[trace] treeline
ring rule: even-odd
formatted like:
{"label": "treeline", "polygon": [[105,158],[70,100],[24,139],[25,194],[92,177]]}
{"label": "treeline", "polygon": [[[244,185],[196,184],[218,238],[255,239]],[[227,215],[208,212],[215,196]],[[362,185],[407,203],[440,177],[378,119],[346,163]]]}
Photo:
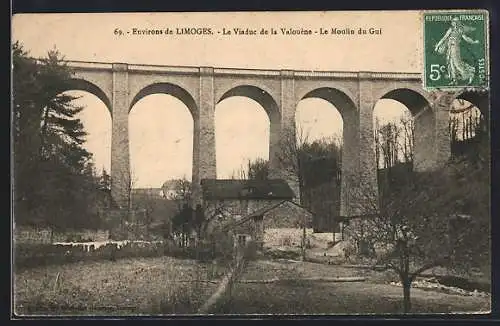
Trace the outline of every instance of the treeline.
{"label": "treeline", "polygon": [[[311,142],[307,141],[307,137],[300,137],[298,142],[290,141],[290,145],[285,141],[284,149],[285,157],[282,161],[294,168],[290,169],[299,180],[301,204],[313,211],[317,216],[314,226],[319,230],[330,230],[338,224],[340,213],[340,197],[342,161],[342,146],[340,141],[336,139],[322,139]],[[378,184],[381,194],[404,184],[406,179],[412,175],[413,167],[415,138],[414,137],[415,127],[413,118],[409,112],[398,121],[383,123],[375,119],[374,133],[375,145],[375,156],[378,173]],[[471,105],[468,109],[450,114],[450,135],[452,157],[461,157],[468,153],[474,158],[482,152],[477,148],[487,133],[485,119],[478,109]],[[236,177],[243,179],[266,179],[269,175],[269,166],[266,160],[259,159],[252,161],[248,161],[247,172],[241,171]]]}
{"label": "treeline", "polygon": [[[375,144],[375,153],[378,171],[378,180],[379,190],[382,194],[390,188],[396,188],[406,181],[411,174],[413,167],[415,134],[415,127],[413,118],[409,112],[398,121],[381,124],[380,120],[375,120],[374,134]],[[488,135],[487,132],[487,124],[483,115],[479,109],[469,103],[468,107],[462,110],[450,111],[449,127],[451,152],[452,158],[459,158],[466,157],[470,160],[474,161],[481,155],[482,151],[480,147],[485,146]],[[459,103],[463,107],[465,103]],[[456,100],[463,102],[463,100]]]}
{"label": "treeline", "polygon": [[[340,185],[341,157],[342,149],[340,141],[335,138],[322,139],[308,142],[305,137],[298,142],[292,141],[282,143],[284,156],[280,158],[281,162],[289,165],[287,169],[291,172],[294,177],[298,179],[300,195],[300,203],[316,214],[316,218],[313,222],[314,229],[318,230],[331,228],[333,221],[337,220],[340,213]],[[237,179],[250,179],[265,180],[270,178],[269,172],[269,161],[259,158],[247,161],[247,167],[233,174],[232,178]]]}
{"label": "treeline", "polygon": [[99,209],[111,205],[109,193],[111,179],[105,170],[101,175],[97,173],[92,162],[92,154],[83,148],[86,134],[82,123],[77,116],[84,108],[74,105],[75,98],[63,92],[69,90],[73,72],[63,63],[60,53],[55,50],[49,51],[46,58],[39,60],[32,59],[20,43],[16,42],[12,47],[13,59],[13,154],[14,158],[13,171],[14,209],[15,223],[49,227],[60,230],[68,228],[97,228],[101,226]]}
{"label": "treeline", "polygon": [[[399,164],[412,164],[414,156],[414,147],[415,137],[414,133],[415,127],[412,115],[408,113],[396,122],[390,122],[383,124],[376,118],[375,123],[374,132],[376,160],[378,169],[386,169]],[[476,155],[478,151],[477,145],[487,136],[487,124],[484,116],[479,109],[471,104],[465,109],[458,111],[450,111],[449,129],[451,150],[451,154],[455,157],[468,154]],[[463,100],[456,100],[463,102]]]}

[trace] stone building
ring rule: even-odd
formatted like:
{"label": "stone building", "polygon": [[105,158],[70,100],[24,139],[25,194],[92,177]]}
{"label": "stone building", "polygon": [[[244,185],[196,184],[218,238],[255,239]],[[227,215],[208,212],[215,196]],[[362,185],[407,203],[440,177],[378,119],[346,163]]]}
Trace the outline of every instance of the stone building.
{"label": "stone building", "polygon": [[281,240],[276,237],[283,236],[292,238],[291,242],[299,242],[303,223],[306,223],[306,227],[310,227],[312,222],[312,213],[303,207],[293,202],[294,193],[286,181],[281,179],[259,180],[226,180],[206,179],[201,182],[205,207],[213,212],[219,212],[222,228],[234,235],[236,241],[242,244],[247,241],[254,240],[262,247],[282,244]]}

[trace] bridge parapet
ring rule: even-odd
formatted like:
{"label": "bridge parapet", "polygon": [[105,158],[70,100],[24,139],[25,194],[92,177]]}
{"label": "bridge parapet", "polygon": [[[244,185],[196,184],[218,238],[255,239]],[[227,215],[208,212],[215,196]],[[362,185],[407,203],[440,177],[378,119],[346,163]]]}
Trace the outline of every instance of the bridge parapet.
{"label": "bridge parapet", "polygon": [[[305,70],[291,70],[287,69],[283,70],[265,69],[236,68],[213,67],[214,75],[250,76],[277,77],[281,75],[283,71],[293,71],[293,76],[297,78],[328,78],[355,79],[359,78],[364,79],[404,80],[421,80],[422,77],[420,73],[400,72],[380,72],[368,71],[364,72],[346,71],[327,71]],[[128,64],[128,72],[153,72],[164,73],[183,74],[200,75],[200,67],[188,66],[147,65],[147,64]],[[69,66],[77,69],[106,70],[112,70],[114,63],[79,61],[65,61]]]}
{"label": "bridge parapet", "polygon": [[65,62],[69,67],[79,69],[100,70],[112,70],[113,66],[113,63],[92,62],[80,61],[65,61]]}
{"label": "bridge parapet", "polygon": [[279,76],[281,71],[277,70],[272,70],[254,69],[250,69],[228,68],[214,68],[214,73],[217,75],[228,75],[251,76],[262,76],[266,77],[273,76]]}
{"label": "bridge parapet", "polygon": [[[373,148],[373,108],[379,98],[393,98],[408,106],[417,105],[413,98],[419,94],[426,98],[427,94],[421,85],[422,74],[408,72],[332,71],[278,69],[259,69],[192,66],[173,66],[79,61],[66,61],[67,65],[75,70],[76,79],[86,82],[84,90],[90,90],[105,102],[112,112],[112,195],[123,207],[128,201],[126,190],[130,175],[128,139],[128,116],[131,106],[144,96],[158,92],[173,95],[185,103],[193,114],[194,121],[193,140],[193,183],[197,186],[201,178],[216,178],[215,135],[215,105],[225,96],[247,96],[255,99],[270,112],[269,157],[271,164],[270,173],[282,176],[279,162],[280,140],[290,132],[295,132],[295,115],[298,102],[305,97],[321,98],[331,102],[341,112],[344,123],[351,128],[344,128],[343,180],[353,180],[342,184],[341,206],[344,215],[360,214],[359,204],[363,204],[362,198],[355,193],[376,195],[376,165]],[[422,113],[418,118],[416,143],[415,148],[419,148],[419,155],[426,158],[424,169],[430,169],[446,159],[449,152],[447,135],[437,129],[447,129],[448,115],[426,117]],[[429,115],[435,111],[427,111]]]}

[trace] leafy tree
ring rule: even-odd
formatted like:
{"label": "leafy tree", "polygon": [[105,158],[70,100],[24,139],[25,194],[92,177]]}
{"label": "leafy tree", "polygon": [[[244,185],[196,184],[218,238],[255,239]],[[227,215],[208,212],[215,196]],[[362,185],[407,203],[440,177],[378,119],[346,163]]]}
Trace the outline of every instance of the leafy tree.
{"label": "leafy tree", "polygon": [[302,193],[302,204],[310,209],[315,215],[313,226],[315,230],[333,230],[338,226],[340,211],[340,197],[342,148],[339,141],[334,138],[329,139],[325,138],[305,144],[303,149],[304,153],[303,173],[304,179]]}
{"label": "leafy tree", "polygon": [[72,102],[75,98],[64,93],[71,85],[72,72],[63,62],[60,54],[55,50],[49,51],[47,58],[40,60],[33,60],[18,41],[13,46],[13,93],[14,183],[16,218],[16,223],[29,223],[44,224],[55,228],[78,227],[90,224],[92,220],[86,216],[93,203],[89,202],[91,192],[95,191],[95,182],[91,166],[92,155],[83,148],[86,133],[77,115],[84,108],[75,106]]}
{"label": "leafy tree", "polygon": [[187,243],[187,239],[189,234],[193,229],[193,225],[192,221],[193,213],[191,206],[189,204],[185,203],[182,208],[172,219],[172,231],[180,236],[180,240],[181,247],[185,247]]}
{"label": "leafy tree", "polygon": [[184,178],[175,181],[174,186],[168,187],[166,182],[163,187],[163,191],[168,193],[167,198],[174,201],[177,207],[177,212],[172,219],[172,230],[179,235],[181,239],[181,244],[185,247],[188,235],[195,231],[199,241],[207,238],[209,226],[212,221],[225,218],[227,214],[227,206],[225,203],[205,201],[193,208],[192,201],[192,183]]}
{"label": "leafy tree", "polygon": [[186,246],[188,236],[194,228],[193,221],[193,212],[191,204],[192,194],[192,187],[191,182],[185,178],[165,182],[162,187],[163,192],[167,199],[175,203],[175,212],[171,220],[172,230],[175,233],[180,236],[181,242],[181,246]]}
{"label": "leafy tree", "polygon": [[[299,129],[296,133],[291,130],[285,133],[280,142],[280,151],[278,157],[281,167],[287,174],[291,175],[298,181],[300,197],[299,201],[304,206],[309,208],[318,216],[326,216],[328,219],[335,215],[335,207],[318,204],[327,198],[320,196],[313,196],[313,189],[326,182],[340,183],[341,161],[341,153],[342,151],[340,143],[337,139],[326,139],[310,142],[308,134]],[[305,258],[306,223],[303,223],[302,252],[303,258]],[[333,201],[340,204],[340,191],[335,196],[339,198]],[[324,196],[329,196],[328,192],[323,192]],[[330,201],[330,197],[326,200]]]}
{"label": "leafy tree", "polygon": [[110,191],[111,189],[111,177],[103,167],[101,174],[101,175],[99,178],[99,185],[100,189]]}

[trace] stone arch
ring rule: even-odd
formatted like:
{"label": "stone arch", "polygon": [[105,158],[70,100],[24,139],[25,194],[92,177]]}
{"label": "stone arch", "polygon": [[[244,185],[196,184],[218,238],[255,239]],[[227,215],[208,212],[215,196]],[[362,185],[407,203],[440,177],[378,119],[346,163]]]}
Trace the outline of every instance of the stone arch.
{"label": "stone arch", "polygon": [[[302,85],[300,85],[296,91],[297,104],[302,99],[314,97],[323,99],[330,102],[335,101],[341,107],[345,106],[339,104],[346,103],[352,104],[357,103],[358,98],[358,94],[353,93],[352,86],[354,86],[349,83],[333,83],[325,85],[321,85],[320,81],[320,86],[313,84]],[[357,109],[356,105],[353,106]],[[340,113],[340,108],[338,108],[338,109]],[[357,89],[357,83],[356,86],[356,91]]]}
{"label": "stone arch", "polygon": [[321,87],[312,90],[305,94],[299,101],[308,98],[320,98],[327,101],[336,107],[344,120],[348,114],[356,113],[357,109],[355,103],[350,96],[343,91],[336,88],[326,87]]}
{"label": "stone arch", "polygon": [[279,123],[281,116],[278,104],[272,96],[267,91],[262,88],[252,85],[241,85],[232,88],[225,92],[216,102],[216,104],[220,103],[224,99],[235,96],[240,96],[249,98],[257,102],[266,112],[272,125],[274,123]]}
{"label": "stone arch", "polygon": [[485,117],[489,118],[489,109],[490,105],[489,101],[490,101],[489,93],[483,92],[477,92],[465,90],[456,94],[454,98],[457,99],[462,99],[467,101],[476,106],[481,112]]}
{"label": "stone arch", "polygon": [[[416,171],[424,171],[433,169],[436,165],[436,143],[438,139],[436,131],[436,115],[426,95],[416,89],[406,88],[398,88],[389,90],[378,99],[391,99],[401,103],[407,107],[413,117],[414,125],[413,163],[413,169]],[[379,101],[377,100],[374,105]]]}
{"label": "stone arch", "polygon": [[[354,151],[359,150],[356,135],[358,135],[359,129],[358,109],[354,101],[344,92],[335,88],[327,87],[321,87],[310,91],[303,96],[299,101],[308,98],[319,98],[325,100],[335,106],[335,107],[339,112],[342,118],[343,128],[343,137],[342,135],[343,150]],[[343,162],[342,174],[345,169],[350,167],[344,160],[348,160],[349,155],[343,155]]]}
{"label": "stone arch", "polygon": [[[481,148],[484,144],[489,144],[491,140],[489,136],[491,130],[490,119],[490,102],[489,93],[482,91],[463,90],[455,93],[450,104],[449,116],[450,148],[451,156],[455,157],[463,155],[468,155],[480,152]],[[464,124],[473,123],[467,129]]]}
{"label": "stone arch", "polygon": [[[139,90],[131,100],[128,108],[129,118],[129,123],[132,116],[131,112],[139,101],[150,95],[154,95],[158,94],[169,95],[173,97],[185,106],[188,110],[191,117],[192,128],[193,128],[188,137],[192,139],[191,147],[192,151],[191,157],[189,163],[194,167],[196,160],[195,146],[196,134],[195,129],[196,124],[199,119],[198,107],[192,95],[182,87],[175,84],[164,82],[157,83],[152,83]],[[182,129],[187,129],[184,123]],[[130,152],[132,154],[132,145],[128,145],[131,147]],[[130,137],[128,141],[132,141]],[[192,178],[194,178],[194,174],[193,172]],[[153,120],[156,117],[152,116]]]}
{"label": "stone arch", "polygon": [[178,99],[186,105],[190,112],[194,120],[196,120],[198,116],[198,112],[196,103],[192,95],[188,91],[181,87],[177,85],[169,83],[155,83],[147,86],[140,90],[131,100],[129,108],[129,113],[135,104],[140,100],[145,97],[149,95],[156,94],[165,94],[173,96]]}
{"label": "stone arch", "polygon": [[68,86],[62,91],[73,91],[71,90],[80,91],[84,91],[92,94],[99,98],[106,106],[111,116],[112,116],[112,107],[111,102],[109,98],[103,90],[95,84],[84,79],[74,78],[69,81]]}
{"label": "stone arch", "polygon": [[379,98],[382,99],[391,99],[399,102],[406,106],[409,110],[413,116],[418,115],[422,110],[429,109],[433,110],[431,104],[430,106],[430,101],[424,93],[414,89],[408,88],[396,88],[388,91]]}
{"label": "stone arch", "polygon": [[226,99],[231,97],[238,96],[249,98],[255,101],[264,109],[269,119],[270,128],[269,131],[269,158],[270,166],[273,167],[277,165],[277,148],[279,147],[281,126],[281,113],[278,104],[269,92],[259,87],[248,84],[236,86],[228,90],[220,96],[215,103],[217,104]]}
{"label": "stone arch", "polygon": [[[339,198],[334,198],[335,201],[339,200],[339,214],[345,214],[343,206],[347,205],[349,201],[349,189],[356,187],[356,181],[359,177],[358,172],[359,157],[359,153],[361,149],[359,141],[359,110],[352,98],[343,91],[332,87],[320,87],[310,91],[303,96],[299,101],[308,98],[320,98],[332,104],[339,112],[342,118],[343,129],[342,144],[340,186]],[[333,226],[339,222],[339,216],[325,224]]]}

